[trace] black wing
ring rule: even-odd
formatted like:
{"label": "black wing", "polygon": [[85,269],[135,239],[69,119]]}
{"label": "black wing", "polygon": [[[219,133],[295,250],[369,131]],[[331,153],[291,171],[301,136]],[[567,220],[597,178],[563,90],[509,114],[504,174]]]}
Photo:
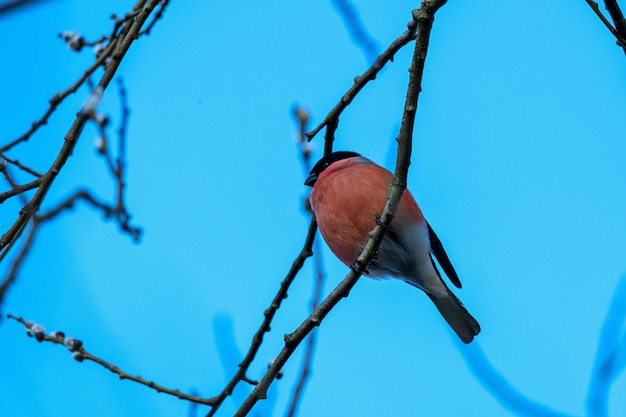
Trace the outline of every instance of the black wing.
{"label": "black wing", "polygon": [[428,232],[429,236],[431,245],[431,250],[440,265],[445,273],[448,277],[452,284],[458,288],[462,287],[460,280],[445,251],[441,242],[429,224],[427,222]]}

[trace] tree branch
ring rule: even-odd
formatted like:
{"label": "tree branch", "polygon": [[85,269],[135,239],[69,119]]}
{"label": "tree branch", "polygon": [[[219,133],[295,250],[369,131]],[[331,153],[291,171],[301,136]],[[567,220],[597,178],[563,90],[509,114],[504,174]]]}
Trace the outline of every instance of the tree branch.
{"label": "tree branch", "polygon": [[27,166],[26,166],[21,163],[20,163],[18,159],[12,159],[3,154],[0,153],[0,160],[3,159],[8,163],[15,166],[21,170],[30,174],[36,177],[40,177],[43,175],[36,171]]}
{"label": "tree branch", "polygon": [[[19,216],[12,226],[0,238],[0,251],[4,250],[13,240],[38,210],[40,206],[56,177],[67,161],[72,152],[85,124],[89,116],[82,111],[77,114],[75,120],[66,135],[64,143],[51,167],[40,179],[39,187],[36,193],[20,212]],[[105,71],[95,91],[103,92],[113,78],[124,56],[134,41],[138,38],[141,28],[158,4],[159,0],[139,1],[135,8],[135,16],[130,20],[125,20],[125,28],[115,42],[111,42],[108,48],[114,48],[110,55],[110,59],[106,63]],[[4,146],[0,151],[6,150],[8,146]],[[104,54],[96,62],[100,62]],[[120,21],[116,20],[116,27]]]}
{"label": "tree branch", "polygon": [[116,46],[117,33],[123,22],[116,22],[114,28],[110,37],[111,41],[98,57],[94,63],[86,70],[76,82],[65,90],[54,95],[49,101],[49,107],[41,118],[33,122],[29,130],[19,137],[0,148],[0,153],[4,153],[19,144],[26,141],[42,126],[46,125],[50,117],[65,98],[78,90],[100,66],[106,63]]}
{"label": "tree branch", "polygon": [[[615,25],[615,29],[619,34],[622,39],[626,39],[626,21],[618,4],[616,0],[604,0],[605,6],[609,13]],[[620,45],[626,54],[626,44],[620,41]]]}
{"label": "tree branch", "polygon": [[162,0],[159,4],[159,8],[155,14],[152,20],[147,26],[140,34],[141,35],[149,35],[152,29],[157,22],[158,21],[162,18],[166,8],[169,4],[169,0]]}
{"label": "tree branch", "polygon": [[269,332],[271,323],[282,302],[287,296],[288,289],[302,267],[306,259],[312,255],[312,247],[317,229],[317,224],[314,219],[310,223],[307,236],[303,247],[300,253],[294,261],[288,274],[282,282],[278,291],[270,305],[264,312],[264,319],[254,336],[249,350],[243,360],[239,365],[239,369],[231,379],[221,393],[215,397],[215,403],[206,417],[213,416],[226,398],[231,395],[235,387],[241,380],[253,384],[258,384],[246,376],[246,372],[254,359],[263,341],[264,334]]}
{"label": "tree branch", "polygon": [[[57,217],[63,212],[67,210],[71,210],[78,201],[84,201],[96,209],[101,211],[105,218],[115,218],[120,229],[129,235],[136,241],[142,232],[141,228],[133,226],[129,224],[129,215],[120,215],[116,207],[113,207],[106,203],[100,201],[88,191],[83,189],[79,189],[70,196],[61,202],[55,207],[45,212],[39,214],[35,214],[25,239],[22,243],[20,251],[16,254],[10,267],[0,286],[0,307],[9,288],[16,280],[20,269],[23,263],[30,252],[34,244],[34,239],[41,225]],[[2,256],[7,253],[5,251]]]}
{"label": "tree branch", "polygon": [[416,35],[416,24],[415,20],[411,20],[408,24],[408,30],[406,31],[395,40],[388,47],[362,75],[355,77],[354,83],[342,97],[341,99],[318,126],[306,134],[307,139],[310,141],[326,126],[325,141],[325,147],[324,154],[331,153],[334,140],[334,133],[338,126],[339,116],[368,82],[375,80],[377,75],[388,62],[393,60],[396,53],[407,44],[415,39]]}
{"label": "tree branch", "polygon": [[[310,376],[310,371],[312,367],[317,339],[317,329],[314,329],[308,336],[299,377],[293,392],[286,416],[289,417],[296,417],[298,406],[303,396],[306,385]],[[311,309],[313,313],[319,306],[322,294],[322,290],[325,279],[325,274],[323,268],[323,263],[321,259],[321,246],[318,238],[314,243],[314,273],[315,277],[314,292],[311,304]]]}
{"label": "tree branch", "polygon": [[[604,24],[615,37],[618,41],[620,45],[624,48],[626,47],[626,37],[622,35],[617,31],[600,11],[598,5],[599,4],[592,0],[585,0],[592,9]],[[619,8],[616,3],[615,6],[619,11]],[[607,1],[607,8],[609,7]],[[626,53],[626,49],[625,49],[625,53]],[[622,20],[623,22],[623,15]]]}
{"label": "tree branch", "polygon": [[[38,178],[30,182],[19,186],[15,185],[12,189],[2,193],[0,193],[0,204],[4,203],[8,199],[17,195],[23,194],[25,192],[31,190],[41,185],[42,179]],[[2,169],[3,173],[6,169]]]}
{"label": "tree branch", "polygon": [[412,135],[415,115],[421,84],[430,35],[436,11],[445,4],[447,0],[424,0],[418,10],[414,11],[413,15],[418,32],[416,45],[411,66],[409,83],[400,133],[398,140],[399,144],[395,174],[389,192],[387,202],[379,223],[373,231],[369,240],[361,254],[353,265],[350,272],[338,286],[325,298],[317,309],[292,333],[285,336],[285,344],[283,348],[259,383],[233,416],[240,417],[245,416],[259,400],[266,398],[267,390],[296,348],[313,329],[318,326],[339,301],[347,296],[375,254],[381,242],[387,228],[393,219],[401,197],[406,187],[406,182],[412,146]]}
{"label": "tree branch", "polygon": [[178,390],[170,389],[138,376],[132,375],[125,372],[118,367],[94,355],[86,350],[83,345],[82,341],[74,338],[66,338],[63,332],[54,332],[50,334],[45,334],[43,327],[32,322],[27,322],[23,318],[14,316],[10,314],[7,317],[21,323],[25,328],[29,336],[35,337],[37,341],[41,342],[45,341],[66,346],[70,351],[74,359],[80,362],[87,360],[92,361],[114,373],[122,380],[126,379],[146,386],[158,392],[174,396],[180,399],[185,400],[204,405],[213,405],[215,400],[211,398],[206,399],[186,394]]}
{"label": "tree branch", "polygon": [[[33,225],[29,230],[24,241],[23,241],[21,249],[14,258],[9,269],[0,286],[0,306],[1,306],[10,287],[15,281],[18,275],[18,272],[32,247],[35,235],[36,235],[37,227]],[[0,322],[2,318],[0,315]]]}

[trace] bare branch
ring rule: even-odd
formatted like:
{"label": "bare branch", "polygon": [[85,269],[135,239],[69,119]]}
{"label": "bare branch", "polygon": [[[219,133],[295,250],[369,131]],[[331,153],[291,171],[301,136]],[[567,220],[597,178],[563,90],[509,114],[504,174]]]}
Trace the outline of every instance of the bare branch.
{"label": "bare branch", "polygon": [[[79,112],[73,124],[67,133],[62,148],[48,171],[39,179],[40,183],[37,191],[33,197],[20,212],[19,216],[12,226],[0,237],[0,251],[4,250],[7,246],[18,234],[37,211],[56,177],[69,158],[88,118],[83,112]],[[121,32],[116,42],[111,42],[109,48],[114,48],[110,54],[110,58],[106,64],[106,68],[102,77],[96,88],[104,91],[114,76],[124,56],[134,41],[138,38],[142,27],[160,0],[148,0],[147,2],[141,1],[136,5],[132,20],[125,20],[125,28]],[[104,58],[104,53],[97,62]],[[6,145],[0,152],[7,149]],[[116,20],[116,26],[120,22]],[[11,145],[15,144],[15,140]]]}
{"label": "bare branch", "polygon": [[26,166],[21,163],[16,159],[12,159],[3,154],[0,153],[0,159],[3,159],[8,163],[15,166],[21,170],[26,172],[36,177],[40,177],[44,175],[42,174],[41,174],[27,166]]}
{"label": "bare branch", "polygon": [[53,219],[63,211],[72,209],[77,201],[82,200],[101,212],[106,219],[113,218],[122,232],[128,234],[132,239],[136,241],[140,238],[142,231],[140,227],[130,225],[130,215],[124,211],[119,211],[117,206],[112,206],[99,200],[88,191],[84,189],[79,189],[73,194],[54,208],[40,214],[36,215],[34,220],[38,223]]}
{"label": "bare branch", "polygon": [[167,6],[169,5],[169,0],[162,0],[159,4],[159,8],[155,14],[151,22],[147,25],[146,29],[141,32],[140,35],[149,35],[156,22],[161,19]]}
{"label": "bare branch", "polygon": [[100,201],[87,190],[80,189],[64,200],[55,207],[43,213],[35,214],[32,221],[28,232],[19,252],[16,255],[0,286],[0,306],[9,288],[16,280],[20,269],[34,244],[34,239],[38,231],[40,226],[46,222],[56,218],[63,212],[72,209],[77,202],[82,200],[90,205],[94,208],[101,211],[105,218],[114,218],[122,231],[130,235],[135,241],[139,239],[142,229],[129,224],[129,215],[119,215],[117,208]]}
{"label": "bare branch", "polygon": [[[598,3],[592,0],[585,0],[592,9],[604,24],[615,37],[623,48],[626,46],[626,37],[622,36],[611,24],[601,12],[598,7]],[[625,51],[626,53],[626,48]]]}
{"label": "bare branch", "polygon": [[87,360],[94,362],[115,374],[122,380],[126,379],[148,387],[160,393],[171,395],[183,400],[205,405],[213,405],[215,400],[211,398],[201,398],[183,393],[179,390],[170,389],[138,376],[132,375],[127,373],[115,365],[112,364],[87,351],[80,340],[73,338],[66,338],[63,332],[54,332],[50,334],[45,334],[43,327],[32,322],[27,322],[23,318],[14,316],[10,314],[7,317],[21,323],[27,331],[28,335],[34,337],[40,342],[49,342],[66,346],[70,351],[74,359],[80,362]]}
{"label": "bare branch", "polygon": [[[0,193],[0,204],[1,204],[10,198],[36,188],[39,187],[42,182],[42,178],[38,178],[30,182],[19,186],[14,186],[12,189],[2,193]],[[5,172],[5,168],[1,171]],[[8,181],[8,176],[7,179]]]}
{"label": "bare branch", "polygon": [[126,142],[127,142],[126,134],[128,127],[130,112],[128,104],[127,94],[122,80],[118,78],[118,91],[120,99],[121,113],[121,119],[118,131],[118,155],[114,158],[110,150],[106,132],[106,126],[108,123],[108,118],[103,115],[95,115],[93,118],[98,125],[101,136],[97,145],[98,153],[104,158],[108,171],[115,180],[116,191],[114,207],[106,206],[99,207],[105,212],[105,217],[115,217],[122,231],[131,235],[135,241],[139,241],[142,231],[140,228],[131,226],[130,223],[131,216],[124,202],[126,185],[125,178]]}
{"label": "bare branch", "polygon": [[0,153],[6,152],[18,144],[28,140],[41,126],[45,125],[52,114],[65,98],[79,89],[83,84],[99,66],[102,66],[114,49],[115,44],[111,43],[97,60],[83,74],[73,85],[51,98],[49,102],[49,107],[41,118],[32,123],[31,128],[24,134],[0,148]]}
{"label": "bare branch", "polygon": [[[140,29],[152,12],[154,8],[159,2],[159,0],[152,0],[146,4],[146,0],[139,0],[134,7],[134,11],[126,14],[123,18],[119,18],[115,15],[110,16],[115,22],[110,35],[104,37],[99,41],[109,40],[108,45],[101,51],[96,60],[72,86],[52,97],[49,102],[49,107],[41,118],[32,123],[31,128],[24,134],[0,148],[0,153],[4,153],[20,143],[28,140],[41,126],[45,125],[52,114],[65,98],[75,92],[85,83],[98,67],[102,65],[106,67],[104,79],[109,77],[105,74],[109,72],[111,76],[115,73],[119,65],[119,61],[126,52],[131,43],[139,37],[140,31],[133,31],[130,41],[126,39],[131,27]],[[110,65],[109,61],[115,52],[115,63]],[[126,46],[121,46],[126,41]],[[85,46],[91,43],[85,42]],[[109,79],[104,86],[108,85]]]}
{"label": "bare branch", "polygon": [[120,126],[118,130],[118,155],[116,161],[116,167],[113,173],[117,181],[118,186],[117,195],[117,201],[116,208],[122,211],[126,211],[124,201],[124,190],[126,185],[125,180],[125,167],[124,162],[126,159],[126,136],[130,113],[128,102],[127,93],[121,78],[118,81],[118,88],[121,105],[121,119]]}
{"label": "bare branch", "polygon": [[215,404],[206,416],[213,416],[226,398],[231,395],[236,385],[241,381],[253,384],[258,384],[246,376],[246,372],[254,359],[263,341],[264,334],[269,332],[271,323],[282,302],[287,296],[288,289],[302,267],[306,259],[312,255],[312,247],[317,229],[317,223],[313,219],[310,224],[307,236],[303,247],[300,253],[294,261],[288,274],[282,282],[278,291],[270,305],[264,312],[264,319],[254,336],[249,350],[243,360],[239,365],[239,369],[219,395],[215,396]]}
{"label": "bare branch", "polygon": [[[0,261],[4,260],[30,222],[31,226],[25,240],[0,285],[0,304],[9,288],[15,281],[22,265],[33,245],[35,235],[40,225],[54,218],[64,211],[72,209],[77,201],[84,201],[104,214],[104,218],[113,218],[122,232],[129,234],[136,242],[140,238],[142,230],[130,223],[131,217],[123,203],[123,161],[125,157],[125,132],[129,114],[125,93],[121,97],[123,109],[120,144],[121,153],[118,159],[117,168],[113,174],[118,186],[117,203],[113,206],[101,201],[88,191],[81,189],[51,209],[43,213],[37,213],[47,190],[69,157],[86,121],[92,118],[98,122],[95,112],[103,92],[116,70],[123,55],[136,37],[125,37],[123,42],[116,41],[118,48],[110,54],[112,58],[107,61],[107,67],[99,85],[93,88],[93,92],[77,116],[76,120],[65,137],[65,141],[56,159],[46,174],[42,175],[14,160],[0,154],[0,169],[11,187],[9,191],[0,194],[0,203],[16,195],[20,197],[23,207],[20,211],[18,219],[0,238]],[[137,9],[123,19],[116,19],[116,27],[126,24],[131,20],[140,27],[130,24],[126,33],[138,32],[141,25],[150,14],[150,8],[141,9]],[[17,185],[8,171],[7,162],[37,177],[34,181],[23,185]],[[32,198],[28,201],[25,192],[34,188],[39,188]],[[113,53],[117,53],[117,59],[113,59]],[[119,36],[123,33],[115,29]],[[145,4],[144,0],[137,4]],[[140,15],[144,20],[139,20]]]}
{"label": "bare branch", "polygon": [[[618,4],[616,0],[604,0],[605,6],[609,13],[615,25],[616,31],[618,32],[622,39],[626,39],[626,21]],[[620,41],[621,46],[626,54],[626,44]]]}
{"label": "bare branch", "polygon": [[[314,329],[308,336],[299,377],[293,392],[289,407],[288,408],[287,417],[295,417],[297,414],[297,410],[309,378],[314,356],[317,338],[317,329]],[[314,243],[314,272],[315,278],[313,298],[311,304],[311,311],[314,312],[318,307],[320,303],[325,276],[321,254],[321,246],[318,238]]]}
{"label": "bare branch", "polygon": [[[4,160],[0,159],[0,172],[1,172],[12,189],[19,187],[19,186],[13,178],[13,175],[9,172],[9,168]],[[28,201],[26,195],[23,193],[18,194],[18,199],[20,200],[20,204],[25,205]],[[0,256],[0,261],[2,258]]]}
{"label": "bare branch", "polygon": [[[38,228],[32,224],[24,241],[22,243],[21,249],[14,258],[9,269],[0,286],[0,307],[10,287],[14,283],[18,276],[18,272],[23,264],[33,245],[34,238]],[[0,322],[2,318],[0,315]]]}
{"label": "bare branch", "polygon": [[398,140],[399,144],[396,168],[386,204],[380,222],[373,231],[369,240],[361,254],[352,266],[351,271],[331,293],[324,299],[320,305],[293,333],[285,335],[285,344],[283,348],[259,383],[233,416],[238,417],[246,416],[256,403],[267,396],[267,390],[296,348],[313,329],[318,326],[339,301],[347,296],[377,251],[386,230],[395,215],[400,199],[405,189],[412,145],[412,134],[417,103],[421,87],[421,83],[431,30],[436,11],[445,4],[447,0],[425,0],[417,11],[412,12],[417,26],[418,34],[411,66],[409,83],[400,133]]}
{"label": "bare branch", "polygon": [[407,44],[415,39],[416,35],[416,24],[415,20],[411,20],[408,24],[408,30],[406,31],[390,44],[389,46],[363,74],[354,78],[354,83],[342,97],[341,99],[318,126],[306,134],[309,141],[318,134],[320,130],[326,127],[325,140],[325,154],[332,152],[332,145],[334,141],[334,133],[337,128],[340,115],[367,83],[375,79],[377,75],[388,62],[393,60],[396,53]]}

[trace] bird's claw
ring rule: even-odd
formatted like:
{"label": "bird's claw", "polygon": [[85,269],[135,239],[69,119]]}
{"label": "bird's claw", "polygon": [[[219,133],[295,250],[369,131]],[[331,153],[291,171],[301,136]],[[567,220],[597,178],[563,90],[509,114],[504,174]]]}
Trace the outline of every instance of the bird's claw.
{"label": "bird's claw", "polygon": [[359,262],[358,260],[351,264],[350,269],[359,274],[364,275],[370,274],[369,273],[369,272],[360,261]]}

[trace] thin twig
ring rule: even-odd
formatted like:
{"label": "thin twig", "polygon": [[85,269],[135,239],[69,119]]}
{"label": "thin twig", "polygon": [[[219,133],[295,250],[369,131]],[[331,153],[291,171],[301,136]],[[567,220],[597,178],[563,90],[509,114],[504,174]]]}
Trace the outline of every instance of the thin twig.
{"label": "thin twig", "polygon": [[585,0],[586,2],[592,9],[604,24],[615,37],[622,46],[626,45],[626,40],[611,24],[601,12],[599,9],[598,3],[592,0]]}
{"label": "thin twig", "polygon": [[104,63],[112,52],[115,45],[114,43],[110,43],[94,64],[92,64],[74,84],[65,90],[57,94],[49,100],[49,107],[41,118],[32,123],[31,128],[21,136],[1,147],[0,148],[0,153],[6,152],[20,143],[28,140],[41,126],[46,125],[50,117],[65,98],[78,90],[94,71]]}
{"label": "thin twig", "polygon": [[[122,232],[130,235],[133,240],[138,241],[143,229],[130,224],[131,217],[123,203],[123,173],[126,145],[125,133],[127,129],[129,110],[123,86],[120,82],[121,90],[120,96],[122,111],[122,119],[119,132],[120,154],[115,167],[108,153],[109,169],[116,182],[118,190],[117,201],[114,206],[101,201],[90,192],[84,189],[79,189],[54,207],[42,213],[37,213],[33,215],[30,229],[20,251],[15,257],[5,277],[0,285],[0,306],[9,288],[15,281],[20,268],[33,245],[35,233],[39,230],[40,225],[59,216],[64,211],[72,209],[77,202],[82,200],[101,212],[106,219],[113,218]],[[7,170],[6,164],[0,164],[0,169],[13,189],[19,191],[20,187],[16,185]],[[105,122],[100,122],[99,126],[103,135],[105,134]],[[0,260],[6,255],[7,250],[0,255]],[[23,192],[17,195],[25,200]],[[24,206],[29,202],[23,201]]]}
{"label": "thin twig", "polygon": [[395,40],[388,47],[362,75],[358,76],[354,79],[354,83],[342,97],[341,99],[318,126],[305,135],[309,141],[318,134],[320,130],[326,127],[325,142],[325,155],[331,152],[334,139],[334,133],[338,125],[339,116],[357,95],[365,86],[369,82],[375,79],[377,75],[388,62],[393,60],[396,53],[407,44],[415,39],[416,35],[416,25],[414,20],[411,20],[408,25],[408,30],[406,31]]}
{"label": "thin twig", "polygon": [[[183,400],[205,405],[213,405],[215,399],[209,398],[201,398],[191,395],[186,394],[176,389],[170,389],[138,376],[132,375],[124,371],[117,366],[110,363],[91,353],[86,350],[80,341],[72,338],[72,342],[61,332],[55,332],[51,334],[42,334],[36,339],[41,342],[45,341],[66,346],[72,352],[74,359],[79,361],[88,360],[94,362],[107,369],[118,376],[122,380],[126,379],[148,387],[160,393],[171,395]],[[14,316],[10,314],[7,317],[21,323],[31,336],[30,330],[34,327],[34,323],[25,321],[23,318]]]}
{"label": "thin twig", "polygon": [[103,158],[110,174],[115,180],[115,203],[114,207],[107,215],[107,217],[115,217],[123,232],[129,233],[133,237],[135,241],[139,240],[142,230],[129,224],[132,217],[125,205],[125,191],[126,187],[125,174],[125,166],[127,146],[127,134],[130,112],[128,102],[127,93],[122,80],[118,78],[118,91],[120,100],[121,112],[121,119],[118,130],[118,155],[114,158],[108,145],[109,143],[106,132],[106,125],[108,121],[107,117],[96,118],[100,132],[102,143],[98,143],[98,152]]}
{"label": "thin twig", "polygon": [[18,159],[12,159],[8,157],[4,154],[0,154],[0,158],[3,159],[8,163],[15,166],[23,171],[24,171],[36,177],[40,177],[44,175],[36,171],[31,168],[20,163]]}
{"label": "thin twig", "polygon": [[33,245],[34,238],[37,231],[37,224],[32,224],[23,242],[20,250],[13,259],[12,263],[0,286],[0,306],[1,306],[10,286],[14,283],[18,276],[18,272],[23,264]]}
{"label": "thin twig", "polygon": [[[9,168],[5,162],[0,158],[0,172],[4,175],[5,179],[12,189],[14,189],[19,186],[15,180],[13,179],[13,175],[9,172]],[[19,193],[18,198],[22,206],[28,203],[28,201],[24,193]]]}
{"label": "thin twig", "polygon": [[[315,329],[308,335],[305,347],[304,358],[302,363],[299,377],[293,392],[286,417],[293,417],[297,415],[297,411],[309,378],[313,362],[317,338],[317,329]],[[320,303],[325,276],[321,254],[321,249],[320,240],[316,239],[314,243],[314,257],[313,255],[315,280],[314,287],[314,293],[311,304],[311,311],[314,312],[318,307]]]}
{"label": "thin twig", "polygon": [[14,239],[9,243],[4,251],[0,252],[0,265],[8,255],[10,250],[14,247],[21,236],[26,227],[26,225],[20,229],[17,233],[15,239]]}
{"label": "thin twig", "polygon": [[0,204],[4,203],[8,199],[17,195],[19,195],[25,192],[36,188],[40,186],[42,182],[42,178],[38,178],[26,184],[12,187],[12,189],[2,193],[0,193]]}
{"label": "thin twig", "polygon": [[169,4],[169,0],[162,0],[159,5],[159,8],[155,14],[152,21],[147,25],[146,29],[139,34],[144,35],[149,35],[152,29],[158,20],[161,19],[164,13],[166,8]]}
{"label": "thin twig", "polygon": [[[0,251],[4,250],[19,232],[38,210],[40,206],[56,177],[69,158],[88,118],[83,112],[79,112],[74,122],[65,136],[65,140],[55,160],[46,173],[39,179],[41,182],[36,193],[20,212],[19,216],[12,226],[0,238]],[[127,22],[128,31],[121,41],[110,44],[115,44],[115,48],[111,53],[110,58],[107,62],[105,71],[97,87],[104,91],[113,78],[124,56],[138,36],[143,25],[149,17],[160,0],[149,0],[138,12],[132,21]]]}
{"label": "thin twig", "polygon": [[127,212],[124,202],[125,178],[125,167],[124,162],[126,159],[126,135],[128,127],[130,112],[128,102],[127,93],[122,79],[118,77],[118,89],[121,105],[121,119],[118,131],[118,155],[116,161],[116,167],[114,174],[117,180],[118,187],[116,208],[120,211]]}
{"label": "thin twig", "polygon": [[75,203],[82,200],[101,212],[105,218],[114,218],[120,229],[136,241],[139,238],[142,232],[141,228],[129,224],[129,215],[119,216],[117,208],[113,206],[101,201],[94,196],[87,190],[83,189],[79,189],[66,199],[53,208],[47,211],[36,215],[35,220],[39,223],[56,218],[62,212],[73,208]]}
{"label": "thin twig", "polygon": [[[78,90],[93,73],[98,68],[102,65],[105,65],[108,71],[110,67],[109,60],[115,51],[120,51],[125,48],[120,48],[121,44],[126,40],[126,35],[141,13],[144,15],[139,23],[140,28],[145,22],[144,16],[147,18],[151,13],[155,6],[160,1],[151,1],[145,6],[146,0],[140,0],[134,7],[134,12],[126,14],[124,18],[119,18],[113,14],[114,25],[110,35],[102,37],[102,40],[111,40],[108,44],[97,58],[95,62],[83,73],[75,83],[65,90],[52,97],[49,101],[49,107],[41,118],[33,122],[29,130],[19,137],[0,148],[0,153],[4,153],[20,143],[28,140],[39,128],[47,123],[50,117],[65,98]],[[130,42],[126,42],[128,46],[141,34],[138,31]],[[113,65],[115,72],[120,62]]]}
{"label": "thin twig", "polygon": [[101,212],[105,218],[115,218],[121,230],[129,234],[136,241],[141,233],[141,229],[124,223],[120,218],[115,216],[116,208],[100,201],[88,191],[80,188],[71,195],[58,204],[53,208],[42,213],[35,214],[29,228],[28,232],[20,250],[13,259],[12,263],[0,286],[0,306],[11,284],[15,282],[21,267],[27,256],[34,245],[34,238],[41,225],[49,221],[58,217],[62,212],[73,209],[74,205],[79,201],[83,201],[90,205]]}
{"label": "thin twig", "polygon": [[405,189],[412,145],[412,134],[426,55],[435,12],[445,4],[447,0],[425,0],[418,10],[413,11],[414,20],[417,24],[418,34],[411,66],[409,83],[400,132],[398,139],[399,144],[395,171],[385,207],[382,214],[380,223],[374,229],[369,240],[361,254],[352,266],[351,271],[310,316],[292,333],[285,336],[285,345],[279,354],[272,363],[264,376],[239,408],[234,417],[245,417],[256,403],[267,396],[267,390],[296,348],[312,330],[320,324],[327,315],[342,298],[347,297],[352,287],[354,286],[376,252],[387,228],[393,219],[401,197]]}
{"label": "thin twig", "polygon": [[212,409],[208,412],[207,417],[213,416],[226,398],[231,395],[237,384],[242,381],[254,384],[258,382],[250,380],[246,375],[247,371],[255,357],[263,341],[264,334],[269,332],[271,323],[282,302],[287,296],[288,289],[302,267],[306,259],[312,255],[312,247],[317,229],[317,224],[313,218],[309,226],[308,233],[301,251],[292,264],[290,271],[281,283],[280,287],[277,293],[274,297],[270,305],[264,312],[264,318],[259,328],[253,337],[251,345],[246,355],[240,364],[237,371],[220,394],[215,397],[215,403]]}
{"label": "thin twig", "polygon": [[[13,175],[9,172],[9,168],[6,163],[4,163],[0,158],[0,172],[1,172],[12,189],[19,187],[18,183],[13,179]],[[21,193],[17,196],[21,204],[23,205],[27,204],[28,201],[24,193]]]}

